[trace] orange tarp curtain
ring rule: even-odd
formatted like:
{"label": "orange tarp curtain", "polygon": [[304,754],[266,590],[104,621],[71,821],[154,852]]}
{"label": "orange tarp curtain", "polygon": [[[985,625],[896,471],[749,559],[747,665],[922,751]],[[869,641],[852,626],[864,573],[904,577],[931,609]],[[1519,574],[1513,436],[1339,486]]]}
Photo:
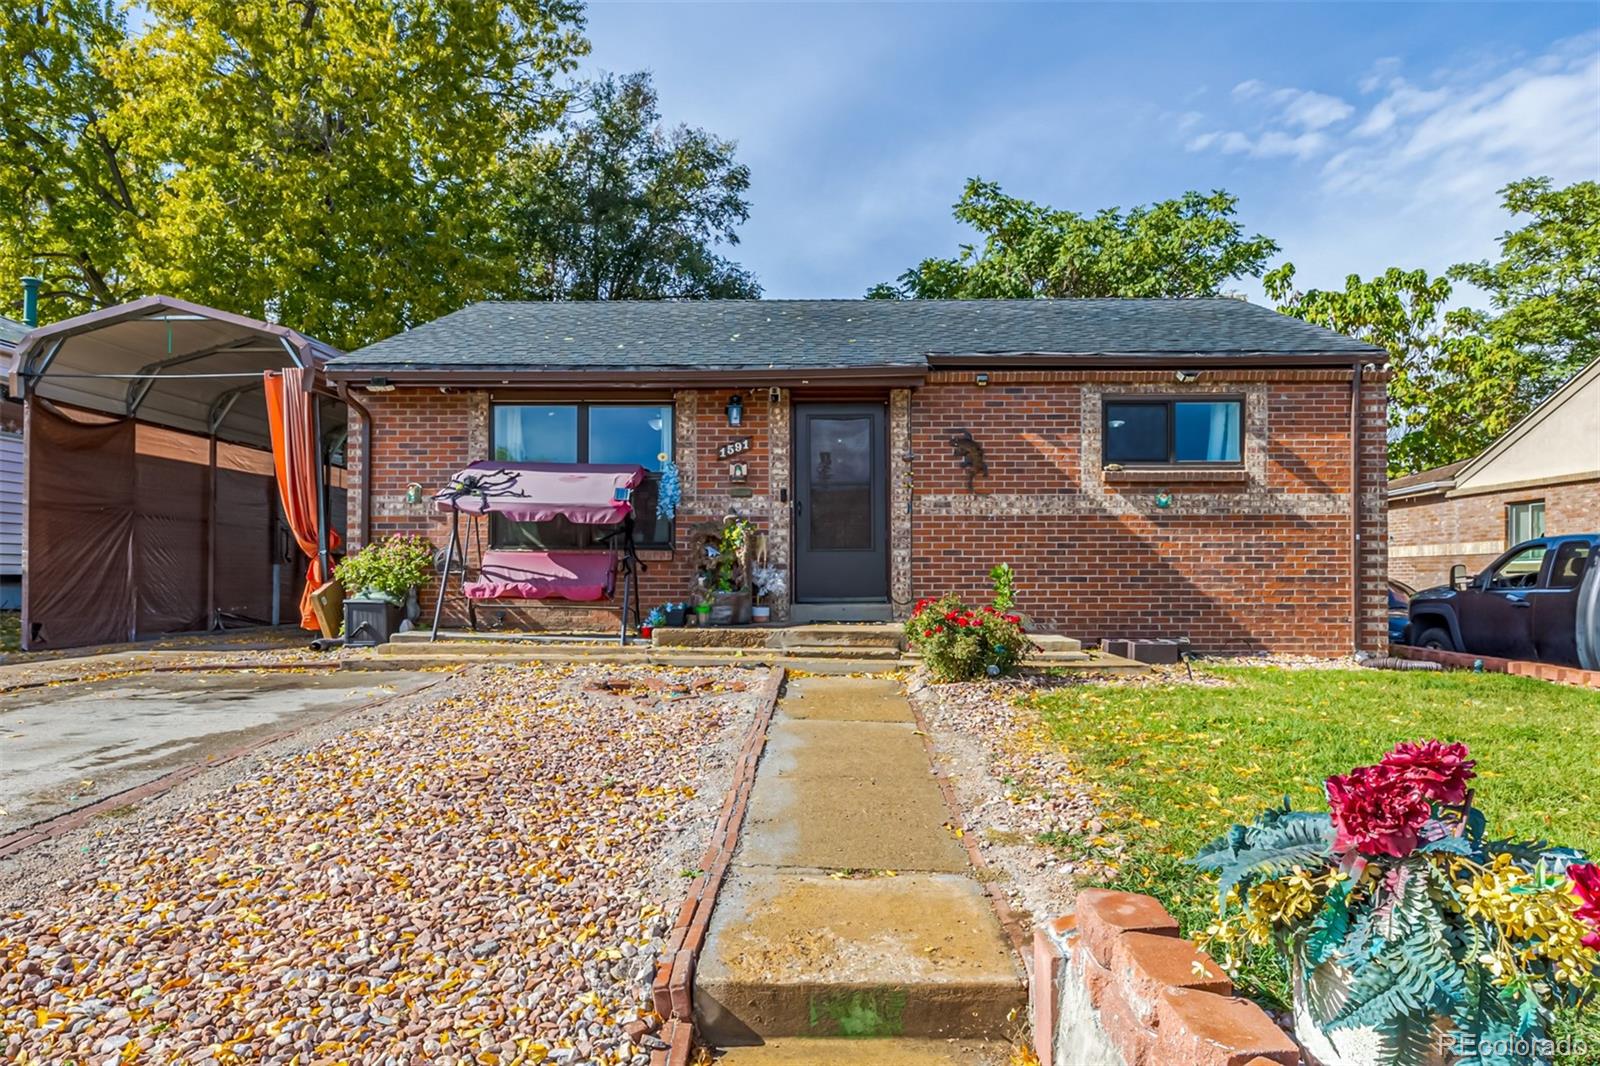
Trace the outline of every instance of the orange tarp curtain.
{"label": "orange tarp curtain", "polygon": [[[300,602],[302,628],[311,631],[320,630],[312,605],[312,593],[332,577],[322,572],[318,548],[317,466],[321,462],[320,447],[316,437],[313,405],[317,402],[317,395],[306,388],[309,369],[297,368],[265,373],[265,394],[277,485],[288,525],[301,551],[310,558],[305,587]],[[327,533],[330,554],[341,544],[337,533],[330,528]]]}

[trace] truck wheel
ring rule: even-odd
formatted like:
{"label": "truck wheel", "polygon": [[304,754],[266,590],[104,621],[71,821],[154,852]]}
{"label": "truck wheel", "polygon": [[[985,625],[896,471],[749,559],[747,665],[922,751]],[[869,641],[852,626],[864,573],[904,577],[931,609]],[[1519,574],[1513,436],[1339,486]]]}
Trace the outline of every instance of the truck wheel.
{"label": "truck wheel", "polygon": [[1416,646],[1435,650],[1456,651],[1455,646],[1447,630],[1440,627],[1435,626],[1423,629],[1412,643]]}

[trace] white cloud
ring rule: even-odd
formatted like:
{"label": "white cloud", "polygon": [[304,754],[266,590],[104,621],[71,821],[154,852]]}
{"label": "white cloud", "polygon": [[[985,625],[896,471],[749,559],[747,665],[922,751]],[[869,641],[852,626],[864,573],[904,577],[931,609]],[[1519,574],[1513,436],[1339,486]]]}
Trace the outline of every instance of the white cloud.
{"label": "white cloud", "polygon": [[1307,130],[1319,130],[1343,121],[1351,116],[1355,109],[1341,98],[1313,91],[1285,89],[1274,93],[1271,98],[1281,106],[1281,119],[1288,124],[1295,125]]}
{"label": "white cloud", "polygon": [[1237,99],[1249,99],[1258,95],[1266,90],[1266,86],[1261,80],[1252,79],[1236,84],[1231,93]]}

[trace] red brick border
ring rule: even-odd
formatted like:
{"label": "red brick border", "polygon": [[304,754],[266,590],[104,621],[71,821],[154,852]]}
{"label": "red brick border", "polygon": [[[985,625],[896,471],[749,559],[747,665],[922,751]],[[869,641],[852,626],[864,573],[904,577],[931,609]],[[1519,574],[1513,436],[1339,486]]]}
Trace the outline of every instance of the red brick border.
{"label": "red brick border", "polygon": [[694,1026],[692,997],[694,969],[718,895],[736,847],[785,674],[784,667],[774,665],[758,692],[761,702],[742,746],[731,785],[707,850],[700,862],[701,874],[692,883],[658,964],[652,987],[653,1007],[664,1021],[660,1039],[668,1046],[651,1052],[651,1066],[689,1066],[694,1048]]}
{"label": "red brick border", "polygon": [[1438,650],[1402,645],[1391,645],[1391,653],[1396,656],[1414,660],[1436,662],[1448,668],[1474,670],[1528,677],[1558,683],[1600,689],[1600,671],[1588,670],[1554,664]]}
{"label": "red brick border", "polygon": [[1060,1019],[1055,1015],[1065,981],[1079,982],[1104,1034],[1126,1063],[1171,1066],[1299,1066],[1300,1048],[1253,1002],[1233,995],[1232,982],[1208,955],[1178,935],[1178,924],[1152,896],[1088,888],[1079,894],[1076,912],[1035,929],[1030,993],[1034,1016],[1034,1048],[1043,1066],[1052,1064]]}
{"label": "red brick border", "polygon": [[[1026,971],[1031,949],[1029,934],[1021,919],[995,881],[980,878],[985,894],[1011,945]],[[965,825],[966,815],[958,800],[953,783],[940,766],[930,729],[917,703],[908,693],[907,698],[932,771],[954,824]],[[989,868],[974,837],[964,832],[960,839],[975,871],[982,871]]]}
{"label": "red brick border", "polygon": [[[224,765],[294,735],[307,728],[378,707],[397,699],[410,697],[430,690],[458,671],[451,671],[406,693],[392,693],[347,709],[329,718],[279,731],[218,756],[182,766],[156,778],[109,795],[93,802],[19,828],[0,836],[0,861],[46,840],[57,838],[86,824],[107,811],[138,803],[162,794],[210,769]],[[192,668],[167,667],[164,672],[175,672]],[[158,672],[151,668],[133,673]]]}

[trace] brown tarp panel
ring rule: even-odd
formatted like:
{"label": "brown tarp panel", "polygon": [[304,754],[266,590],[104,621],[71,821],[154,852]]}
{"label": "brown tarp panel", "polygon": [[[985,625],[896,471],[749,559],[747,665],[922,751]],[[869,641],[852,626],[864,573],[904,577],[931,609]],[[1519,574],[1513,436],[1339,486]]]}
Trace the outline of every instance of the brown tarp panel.
{"label": "brown tarp panel", "polygon": [[207,608],[207,563],[209,498],[209,440],[159,427],[140,425],[136,431],[136,482],[134,542],[134,575],[138,604],[137,626],[140,636],[203,629],[209,622]]}
{"label": "brown tarp panel", "polygon": [[[75,411],[58,414],[43,403],[33,403],[28,413],[29,543],[27,609],[30,648],[65,648],[204,628],[209,624],[207,594],[210,504],[210,440],[182,432]],[[217,453],[216,607],[236,619],[271,621],[274,550],[278,498],[270,453],[219,442]],[[279,575],[283,618],[290,618],[299,587],[293,576],[307,561],[291,548]]]}
{"label": "brown tarp panel", "polygon": [[28,404],[26,438],[28,553],[27,564],[27,637],[32,647],[68,647],[127,640],[133,633],[133,586],[130,570],[134,529],[134,422],[83,424],[55,414],[41,403]]}

